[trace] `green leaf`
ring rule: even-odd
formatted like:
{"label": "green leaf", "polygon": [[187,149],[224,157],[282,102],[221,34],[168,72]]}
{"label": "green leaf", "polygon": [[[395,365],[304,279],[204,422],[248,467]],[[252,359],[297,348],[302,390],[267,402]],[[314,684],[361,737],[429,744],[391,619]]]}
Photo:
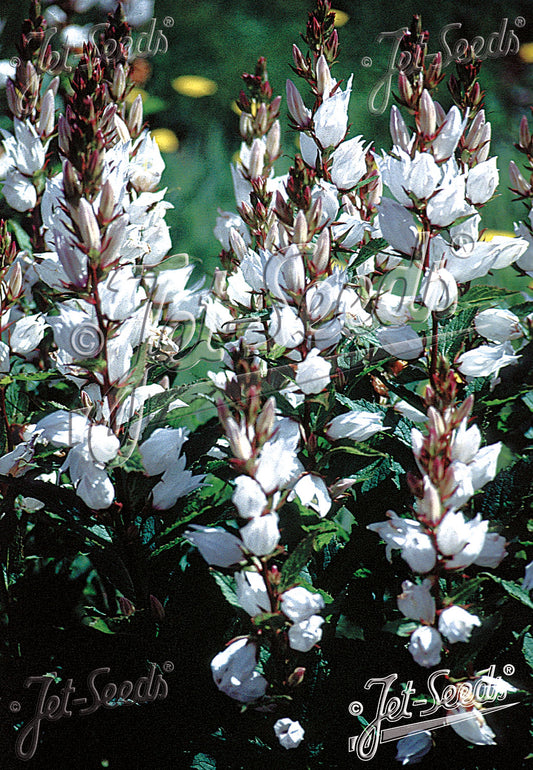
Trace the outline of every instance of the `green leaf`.
{"label": "green leaf", "polygon": [[450,604],[461,604],[466,603],[466,600],[470,598],[471,595],[475,593],[482,582],[488,579],[486,575],[480,575],[475,578],[466,582],[450,597]]}
{"label": "green leaf", "polygon": [[[114,631],[111,630],[103,618],[97,617],[98,618],[89,619],[88,625],[92,628],[101,632],[105,634],[114,634]],[[86,622],[89,618],[84,618]]]}
{"label": "green leaf", "polygon": [[344,638],[353,639],[361,641],[365,640],[363,628],[358,624],[351,620],[345,615],[341,615],[336,626],[335,636]]}
{"label": "green leaf", "polygon": [[417,622],[408,620],[401,618],[396,620],[387,622],[383,627],[383,630],[401,637],[408,637],[420,625]]}
{"label": "green leaf", "polygon": [[528,631],[524,636],[523,645],[522,649],[525,659],[529,666],[533,669],[533,636]]}
{"label": "green leaf", "polygon": [[489,303],[495,305],[499,305],[504,298],[519,294],[518,290],[507,289],[488,285],[477,285],[472,287],[458,300],[458,307],[463,308],[477,308]]}
{"label": "green leaf", "polygon": [[8,220],[8,229],[14,234],[20,249],[27,251],[31,256],[33,253],[31,238],[21,225],[15,220]]}
{"label": "green leaf", "polygon": [[312,556],[315,542],[315,532],[305,538],[296,548],[286,561],[282,568],[280,586],[280,591],[286,589],[298,580],[300,573],[310,560]]}
{"label": "green leaf", "polygon": [[210,756],[206,754],[202,753],[195,754],[195,756],[190,766],[191,770],[216,770],[216,761]]}
{"label": "green leaf", "polygon": [[532,609],[533,609],[533,602],[528,593],[515,583],[511,581],[505,580],[489,573],[483,573],[501,585],[508,594],[513,598]]}
{"label": "green leaf", "polygon": [[350,266],[350,270],[353,271],[364,262],[371,257],[383,251],[387,248],[388,244],[386,240],[382,238],[372,240],[368,243],[362,246],[357,256]]}
{"label": "green leaf", "polygon": [[232,606],[240,608],[235,588],[236,583],[233,577],[223,574],[219,572],[213,571],[212,575],[221,590],[224,597]]}

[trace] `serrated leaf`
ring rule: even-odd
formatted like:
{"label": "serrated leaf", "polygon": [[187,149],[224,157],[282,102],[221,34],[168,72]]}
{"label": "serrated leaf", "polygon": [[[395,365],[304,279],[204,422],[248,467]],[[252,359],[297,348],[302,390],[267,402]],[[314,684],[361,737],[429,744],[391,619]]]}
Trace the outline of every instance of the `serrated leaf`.
{"label": "serrated leaf", "polygon": [[298,580],[300,573],[310,560],[312,556],[316,537],[314,532],[302,540],[286,561],[281,572],[280,591],[284,590]]}
{"label": "serrated leaf", "polygon": [[532,670],[533,668],[533,636],[528,631],[524,636],[522,650],[526,661]]}
{"label": "serrated leaf", "polygon": [[235,588],[236,583],[233,577],[223,574],[219,572],[213,571],[212,575],[220,589],[224,597],[232,606],[240,608]]}
{"label": "serrated leaf", "polygon": [[519,294],[518,290],[507,289],[499,287],[486,285],[477,285],[472,287],[458,300],[458,307],[465,308],[479,307],[489,303],[496,305],[500,304],[502,299],[508,297]]}
{"label": "serrated leaf", "polygon": [[505,580],[489,573],[483,573],[496,582],[500,584],[509,595],[513,598],[532,609],[533,609],[533,602],[528,593],[515,583],[511,581]]}
{"label": "serrated leaf", "polygon": [[486,575],[480,575],[462,585],[450,598],[450,603],[455,604],[464,604],[471,595],[475,593],[482,582],[488,579]]}

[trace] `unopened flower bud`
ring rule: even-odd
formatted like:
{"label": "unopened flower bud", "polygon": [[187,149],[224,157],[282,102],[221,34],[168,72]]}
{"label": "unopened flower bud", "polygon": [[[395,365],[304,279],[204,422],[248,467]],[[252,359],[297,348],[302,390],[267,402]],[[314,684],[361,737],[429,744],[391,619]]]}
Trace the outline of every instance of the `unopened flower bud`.
{"label": "unopened flower bud", "polygon": [[304,57],[302,53],[296,44],[293,44],[293,58],[295,65],[296,69],[305,70],[307,69],[306,63]]}
{"label": "unopened flower bud", "polygon": [[437,128],[435,107],[432,99],[428,91],[424,89],[421,96],[419,107],[419,125],[424,135],[431,138],[435,133]]}
{"label": "unopened flower bud", "polygon": [[86,391],[82,390],[80,394],[80,399],[82,404],[82,408],[89,411],[92,409],[93,405],[93,401]]}
{"label": "unopened flower bud", "polygon": [[160,621],[164,620],[165,616],[165,611],[160,601],[154,596],[150,594],[150,606],[152,614],[155,619],[160,622]]}
{"label": "unopened flower bud", "polygon": [[344,478],[339,480],[329,487],[329,491],[331,499],[334,500],[343,495],[356,483],[355,479]]}
{"label": "unopened flower bud", "polygon": [[511,160],[509,166],[509,173],[513,187],[518,193],[525,196],[529,196],[531,191],[531,187],[521,173],[518,167],[515,162]]}
{"label": "unopened flower bud", "polygon": [[298,90],[294,84],[288,79],[286,83],[287,103],[289,112],[296,124],[301,127],[305,127],[309,125],[311,121],[310,112],[306,107]]}
{"label": "unopened flower bud", "polygon": [[322,273],[327,269],[330,260],[331,242],[329,229],[325,228],[320,234],[317,239],[311,261],[316,273]]}
{"label": "unopened flower bud", "polygon": [[59,76],[55,76],[50,82],[48,86],[47,91],[51,91],[55,97],[56,96],[57,96],[58,91],[60,82],[60,80]]}
{"label": "unopened flower bud", "polygon": [[390,131],[392,139],[394,145],[401,147],[403,150],[408,151],[410,138],[408,129],[399,110],[396,105],[391,106],[390,123]]}
{"label": "unopened flower bud", "polygon": [[446,432],[446,428],[444,422],[440,413],[431,405],[428,410],[428,418],[430,426],[438,437],[442,436]]}
{"label": "unopened flower bud", "polygon": [[[474,402],[474,398],[471,393],[462,404],[458,407],[454,416],[454,421],[458,424],[462,422],[465,418],[469,417],[473,407]],[[427,397],[427,391],[426,394]]]}
{"label": "unopened flower bud", "polygon": [[231,449],[235,458],[245,461],[249,460],[252,455],[252,448],[250,443],[243,430],[232,417],[228,417],[225,421],[225,431],[230,444]]}
{"label": "unopened flower bud", "polygon": [[223,299],[226,297],[226,286],[227,272],[217,267],[214,274],[213,291],[218,298]]}
{"label": "unopened flower bud", "polygon": [[275,417],[276,403],[275,399],[272,395],[266,402],[256,421],[256,435],[261,437],[267,439],[271,436],[275,422]]}
{"label": "unopened flower bud", "polygon": [[266,104],[263,101],[259,106],[255,119],[255,123],[258,129],[263,136],[266,133],[268,124],[268,116]]}
{"label": "unopened flower bud", "polygon": [[131,601],[123,596],[119,596],[118,601],[120,609],[120,613],[125,616],[128,617],[132,616],[135,612],[135,607]]}
{"label": "unopened flower bud", "polygon": [[55,115],[55,108],[54,95],[51,90],[47,90],[42,100],[40,116],[37,126],[37,130],[40,136],[45,138],[51,135],[54,129]]}
{"label": "unopened flower bud", "polygon": [[22,105],[17,93],[14,83],[9,79],[6,84],[6,95],[9,109],[12,114],[16,117],[20,119],[22,116]]}
{"label": "unopened flower bud", "polygon": [[13,299],[17,299],[21,291],[22,285],[22,273],[21,268],[19,263],[17,261],[12,267],[9,278],[8,283],[9,293]]}
{"label": "unopened flower bud", "polygon": [[526,149],[528,148],[531,141],[531,135],[529,129],[527,117],[523,116],[520,123],[519,134],[519,143],[521,148]]}
{"label": "unopened flower bud", "polygon": [[131,138],[126,124],[118,114],[115,114],[113,124],[116,134],[120,142],[124,143],[129,142]]}
{"label": "unopened flower bud", "polygon": [[115,261],[123,244],[127,228],[128,223],[126,215],[122,215],[111,222],[105,233],[105,238],[101,255],[101,263],[103,267],[107,267]]}
{"label": "unopened flower bud", "polygon": [[261,176],[263,170],[265,149],[265,144],[259,139],[255,139],[251,148],[248,172],[250,179],[255,179]]}
{"label": "unopened flower bud", "polygon": [[239,119],[239,130],[242,138],[246,141],[252,138],[253,134],[253,125],[251,116],[247,113],[241,112]]}
{"label": "unopened flower bud", "polygon": [[279,95],[274,98],[270,104],[270,114],[271,120],[278,116],[282,98],[280,95]]}
{"label": "unopened flower bud", "polygon": [[67,119],[60,113],[58,120],[58,139],[59,147],[61,151],[64,155],[68,155],[69,151],[71,137],[71,133],[69,125]]}
{"label": "unopened flower bud", "polygon": [[410,106],[413,98],[413,90],[411,85],[406,75],[402,72],[400,72],[398,82],[400,97],[403,102]]}
{"label": "unopened flower bud", "polygon": [[330,70],[326,60],[323,54],[321,54],[317,62],[316,72],[317,78],[317,91],[322,96],[328,97],[330,94],[334,86],[334,82],[331,76]]}
{"label": "unopened flower bud", "polygon": [[266,151],[269,161],[271,161],[278,157],[280,150],[280,137],[281,135],[280,124],[278,120],[276,120],[269,131],[266,138]]}
{"label": "unopened flower bud", "polygon": [[113,98],[117,101],[121,101],[123,99],[126,87],[126,79],[123,65],[119,64],[115,69],[113,79],[112,89],[112,94]]}
{"label": "unopened flower bud", "polygon": [[444,109],[438,101],[434,100],[433,101],[435,107],[437,124],[440,127],[446,118],[446,113]]}
{"label": "unopened flower bud", "polygon": [[305,244],[308,239],[308,230],[307,223],[305,215],[303,211],[299,210],[295,220],[293,234],[293,243],[301,244]]}
{"label": "unopened flower bud", "polygon": [[141,96],[138,94],[131,107],[127,122],[127,126],[131,136],[135,138],[141,132],[143,121],[143,104]]}
{"label": "unopened flower bud", "polygon": [[78,224],[83,241],[88,250],[93,251],[100,251],[101,243],[99,226],[92,207],[88,201],[82,198],[79,202],[78,207]]}
{"label": "unopened flower bud", "polygon": [[110,180],[107,180],[104,184],[102,188],[99,207],[99,214],[104,222],[109,222],[113,217],[115,202],[113,187]]}
{"label": "unopened flower bud", "polygon": [[442,54],[439,50],[434,56],[428,68],[427,77],[428,84],[433,88],[437,85],[440,80],[441,76],[442,64]]}
{"label": "unopened flower bud", "polygon": [[69,160],[64,162],[63,175],[63,187],[66,200],[75,207],[77,207],[81,194],[81,187],[77,172]]}
{"label": "unopened flower bud", "polygon": [[302,683],[305,675],[306,669],[302,666],[295,668],[293,672],[289,676],[287,680],[287,684],[291,687],[296,687]]}
{"label": "unopened flower bud", "polygon": [[487,122],[484,125],[481,132],[479,143],[479,148],[476,154],[476,159],[477,163],[481,163],[488,159],[489,154],[490,150],[491,132],[491,124]]}
{"label": "unopened flower bud", "polygon": [[435,526],[439,523],[442,516],[441,502],[437,490],[430,480],[428,476],[424,476],[423,499],[417,502],[417,515],[431,525]]}
{"label": "unopened flower bud", "polygon": [[234,228],[230,228],[229,237],[230,245],[233,251],[237,257],[240,262],[247,256],[248,252],[248,248],[244,240],[239,232]]}
{"label": "unopened flower bud", "polygon": [[485,124],[485,115],[484,110],[480,110],[474,119],[465,139],[465,144],[468,149],[473,150],[479,146],[483,127]]}
{"label": "unopened flower bud", "polygon": [[[315,229],[317,228],[322,218],[323,206],[322,197],[317,197],[312,202],[309,209],[308,220],[310,229]],[[311,201],[310,194],[310,187],[307,187],[303,196],[303,204],[305,209],[307,200]]]}

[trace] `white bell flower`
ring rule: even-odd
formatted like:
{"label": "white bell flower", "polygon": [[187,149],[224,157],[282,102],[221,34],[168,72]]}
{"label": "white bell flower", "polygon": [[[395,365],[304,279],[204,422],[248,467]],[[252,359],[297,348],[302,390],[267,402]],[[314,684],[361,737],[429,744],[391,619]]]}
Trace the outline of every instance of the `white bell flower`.
{"label": "white bell flower", "polygon": [[265,515],[253,518],[239,531],[244,544],[248,551],[257,556],[264,556],[271,553],[278,544],[281,537],[278,526],[278,515],[275,513],[270,513]]}
{"label": "white bell flower", "polygon": [[486,722],[481,712],[475,708],[466,710],[463,706],[459,706],[449,711],[449,715],[469,715],[462,721],[450,722],[452,729],[461,737],[470,743],[477,745],[496,745],[495,734]]}
{"label": "white bell flower", "polygon": [[346,438],[357,441],[364,441],[379,432],[384,430],[383,423],[383,415],[375,412],[357,411],[355,410],[338,416],[332,419],[326,427],[326,434],[330,439],[335,440]]}
{"label": "white bell flower", "polygon": [[303,393],[308,394],[316,394],[321,392],[329,385],[330,381],[331,363],[321,357],[318,349],[314,348],[308,354],[304,361],[298,364],[296,372],[296,383]]}
{"label": "white bell flower", "polygon": [[486,203],[494,194],[498,185],[499,179],[499,173],[497,167],[497,158],[493,157],[474,166],[468,173],[466,185],[466,196],[473,204],[478,205]]}
{"label": "white bell flower", "polygon": [[293,649],[302,652],[308,652],[322,639],[322,631],[321,627],[326,620],[322,617],[317,615],[313,615],[305,620],[294,624],[290,627],[288,632],[289,642],[289,646]]}
{"label": "white bell flower", "polygon": [[240,516],[249,519],[261,516],[268,503],[267,498],[259,483],[254,479],[246,475],[242,475],[237,478],[235,482],[235,489],[232,497],[232,501],[236,507]]}
{"label": "white bell flower", "polygon": [[398,595],[397,602],[398,608],[405,617],[430,624],[434,623],[436,606],[434,597],[430,593],[432,585],[431,581],[427,578],[420,584],[414,584],[409,581],[402,582],[402,594]]}
{"label": "white bell flower", "polygon": [[281,610],[293,623],[297,623],[307,619],[324,609],[325,605],[323,597],[318,593],[314,593],[310,591],[302,586],[297,586],[281,593]]}
{"label": "white bell flower", "polygon": [[197,547],[200,553],[207,563],[211,565],[226,568],[235,565],[243,559],[242,543],[240,539],[234,535],[220,528],[191,524],[190,529],[185,531],[184,536],[187,540]]}
{"label": "white bell flower", "polygon": [[440,633],[447,638],[450,643],[463,642],[468,642],[472,631],[475,626],[482,626],[479,617],[466,611],[461,607],[454,605],[443,610],[439,618],[438,628]]}
{"label": "white bell flower", "polygon": [[411,635],[408,649],[416,663],[427,668],[437,665],[441,660],[442,640],[440,634],[436,629],[430,626],[419,626]]}
{"label": "white bell flower", "polygon": [[237,600],[240,606],[252,617],[262,613],[271,612],[272,608],[268,591],[263,578],[258,572],[248,570],[244,570],[235,574]]}
{"label": "white bell flower", "polygon": [[477,332],[486,339],[491,342],[502,343],[512,339],[516,339],[522,336],[523,332],[520,326],[520,320],[515,314],[508,310],[501,308],[493,308],[479,312],[474,319],[474,324]]}
{"label": "white bell flower", "polygon": [[514,351],[509,341],[501,344],[486,345],[482,345],[461,355],[458,360],[459,369],[462,374],[472,377],[487,377],[491,375],[498,376],[500,369],[518,362],[519,358]]}
{"label": "white bell flower", "polygon": [[281,746],[286,749],[297,748],[303,740],[305,732],[304,730],[298,721],[294,721],[289,718],[283,718],[277,720],[273,727],[275,733]]}

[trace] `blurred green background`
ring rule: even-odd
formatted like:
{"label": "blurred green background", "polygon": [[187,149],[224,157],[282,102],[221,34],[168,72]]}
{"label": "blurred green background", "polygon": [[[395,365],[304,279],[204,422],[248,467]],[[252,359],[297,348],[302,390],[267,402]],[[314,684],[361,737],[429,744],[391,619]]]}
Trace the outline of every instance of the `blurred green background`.
{"label": "blurred green background", "polygon": [[[313,0],[218,0],[155,0],[153,16],[156,30],[163,30],[169,49],[148,58],[139,85],[147,95],[145,106],[152,129],[170,129],[180,142],[177,151],[164,153],[167,166],[163,181],[174,208],[169,214],[175,252],[187,251],[206,272],[212,273],[220,246],[212,234],[218,208],[235,210],[229,164],[239,145],[238,116],[231,106],[241,87],[240,73],[253,70],[257,57],[265,55],[274,92],[284,95],[286,79],[294,74],[290,70],[292,43],[299,43]],[[519,120],[533,101],[533,3],[516,0],[506,3],[483,0],[405,0],[401,3],[335,0],[332,5],[344,13],[340,29],[340,58],[334,74],[339,79],[354,73],[354,84],[350,107],[352,135],[361,134],[368,140],[373,140],[377,149],[389,149],[388,108],[382,115],[371,114],[368,104],[370,92],[387,71],[391,42],[377,42],[378,35],[409,25],[413,13],[422,13],[423,26],[430,31],[430,54],[442,47],[439,38],[444,34],[450,48],[461,38],[483,37],[486,49],[491,34],[499,31],[503,20],[507,19],[507,30],[502,47],[505,53],[511,29],[522,45],[521,54],[504,56],[498,52],[483,65],[481,81],[487,91],[486,110],[493,125],[493,153],[498,153],[501,176],[500,197],[486,206],[484,224],[492,230],[512,231],[512,222],[522,216],[519,204],[510,205],[507,170],[511,157],[520,163],[522,157],[512,145],[517,140]],[[2,59],[13,55],[16,30],[25,11],[25,4],[14,0],[3,1],[0,16],[7,24],[0,39]],[[177,77],[194,75],[209,79],[212,93],[200,97],[178,93],[172,85]],[[295,134],[287,129],[285,103],[281,109],[283,146],[286,156],[295,153]],[[96,5],[83,14],[73,15],[73,22],[86,25],[106,17]],[[445,80],[439,88],[438,97],[446,109],[451,103]],[[285,157],[278,162],[277,173],[287,170],[290,158]],[[363,57],[371,57],[371,66],[362,65]],[[462,25],[446,31],[447,24]],[[150,22],[137,31],[150,30]],[[446,71],[450,75],[455,67],[451,63]]]}

